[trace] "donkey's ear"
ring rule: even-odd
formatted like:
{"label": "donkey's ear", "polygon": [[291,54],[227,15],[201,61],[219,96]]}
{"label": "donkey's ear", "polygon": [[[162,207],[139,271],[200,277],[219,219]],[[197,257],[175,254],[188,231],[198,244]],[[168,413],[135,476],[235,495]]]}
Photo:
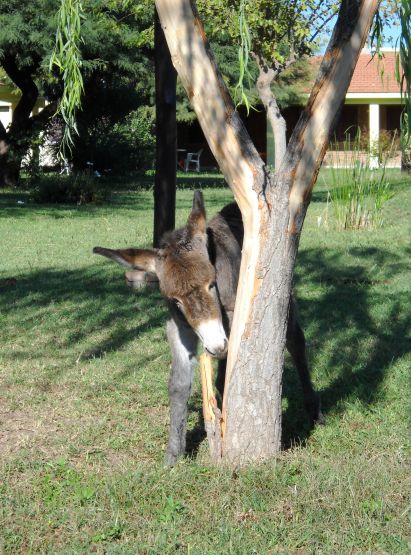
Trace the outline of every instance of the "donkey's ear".
{"label": "donkey's ear", "polygon": [[205,214],[205,208],[203,195],[201,191],[198,190],[194,192],[192,209],[194,210],[203,211]]}
{"label": "donkey's ear", "polygon": [[135,249],[131,248],[127,249],[120,249],[114,250],[101,247],[94,247],[93,253],[101,255],[111,259],[120,264],[128,268],[143,270],[152,273],[156,274],[156,266],[155,264],[158,250],[154,249]]}
{"label": "donkey's ear", "polygon": [[195,191],[193,199],[193,207],[187,222],[187,230],[190,237],[199,236],[205,235],[206,231],[206,215],[203,196],[201,191]]}

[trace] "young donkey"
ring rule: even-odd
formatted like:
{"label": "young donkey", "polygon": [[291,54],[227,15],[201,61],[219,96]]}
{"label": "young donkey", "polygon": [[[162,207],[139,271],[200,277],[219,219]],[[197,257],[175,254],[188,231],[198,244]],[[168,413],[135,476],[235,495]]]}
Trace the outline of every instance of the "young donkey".
{"label": "young donkey", "polygon": [[[172,465],[185,450],[187,407],[192,385],[198,338],[208,354],[220,360],[216,386],[222,397],[223,392],[228,338],[233,314],[240,267],[243,230],[241,214],[236,204],[227,205],[207,224],[202,193],[197,190],[194,194],[193,207],[185,227],[165,234],[160,249],[121,249],[117,250],[95,247],[93,252],[107,257],[131,269],[126,274],[127,284],[133,288],[141,287],[141,270],[146,271],[149,281],[158,280],[160,289],[166,300],[170,311],[170,318],[167,324],[167,334],[172,356],[172,365],[169,383],[170,407],[170,433],[166,461]],[[322,417],[318,399],[311,382],[306,358],[304,334],[299,324],[293,299],[290,303],[287,337],[287,347],[297,368],[302,385],[306,410],[313,421],[320,421]]]}

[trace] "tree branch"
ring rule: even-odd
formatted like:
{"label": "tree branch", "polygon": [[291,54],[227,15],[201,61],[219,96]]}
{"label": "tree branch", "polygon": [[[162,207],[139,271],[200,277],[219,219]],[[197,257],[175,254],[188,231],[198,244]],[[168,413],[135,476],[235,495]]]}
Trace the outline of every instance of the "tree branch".
{"label": "tree branch", "polygon": [[21,91],[22,95],[14,111],[9,133],[12,134],[15,132],[23,132],[28,128],[30,114],[34,107],[38,97],[38,89],[33,79],[32,75],[38,67],[38,63],[28,67],[24,70],[19,68],[14,57],[10,55],[6,55],[1,58],[1,64],[9,77]]}
{"label": "tree branch", "polygon": [[46,105],[41,112],[31,117],[30,120],[31,127],[33,128],[37,126],[44,126],[53,116],[56,112],[58,105],[58,101],[53,101]]}
{"label": "tree branch", "polygon": [[168,45],[172,60],[190,100],[211,149],[233,193],[242,213],[244,225],[244,238],[239,281],[232,327],[230,337],[226,379],[229,379],[230,370],[237,359],[237,354],[249,315],[255,289],[258,255],[261,239],[259,235],[261,213],[258,205],[265,204],[264,197],[268,179],[268,175],[263,162],[249,136],[236,110],[209,48],[205,33],[194,4],[189,0],[156,0],[156,6]]}
{"label": "tree branch", "polygon": [[291,174],[293,178],[290,183],[289,209],[290,213],[289,232],[293,234],[300,232],[305,214],[305,208],[308,204],[317,175],[328,145],[329,139],[340,111],[360,53],[365,43],[375,13],[379,4],[379,0],[343,0],[340,9],[337,21],[307,105],[293,133],[288,146],[283,167],[292,166]]}

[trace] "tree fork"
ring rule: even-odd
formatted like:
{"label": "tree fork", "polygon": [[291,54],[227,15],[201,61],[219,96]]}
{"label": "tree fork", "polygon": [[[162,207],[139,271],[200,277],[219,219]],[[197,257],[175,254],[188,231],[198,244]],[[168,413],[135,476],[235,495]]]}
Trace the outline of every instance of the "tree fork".
{"label": "tree fork", "polygon": [[301,229],[311,194],[326,148],[358,58],[379,2],[375,0],[343,0],[336,25],[307,106],[292,136],[281,166],[274,178],[269,175],[242,125],[209,50],[204,32],[193,3],[188,0],[156,0],[156,5],[173,60],[213,153],[241,209],[245,234],[236,304],[230,338],[222,416],[225,427],[222,449],[223,458],[237,464],[274,456],[281,447],[281,401],[282,375],[289,303],[294,265]]}
{"label": "tree fork", "polygon": [[254,277],[256,269],[256,241],[258,241],[259,217],[258,202],[266,183],[266,175],[263,163],[238,114],[208,46],[204,30],[193,2],[189,0],[157,0],[156,5],[160,20],[170,51],[172,60],[194,109],[209,145],[233,193],[242,213],[244,224],[244,240],[242,260],[242,278],[239,284],[237,299],[242,299],[236,303],[233,328],[231,332],[229,360],[236,360],[235,352],[244,329],[254,286]]}

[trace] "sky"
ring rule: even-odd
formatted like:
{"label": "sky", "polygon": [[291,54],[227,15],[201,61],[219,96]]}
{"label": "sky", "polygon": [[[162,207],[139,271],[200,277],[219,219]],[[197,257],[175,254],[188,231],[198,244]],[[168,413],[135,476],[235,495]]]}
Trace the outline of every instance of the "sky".
{"label": "sky", "polygon": [[[384,26],[384,35],[383,48],[387,48],[394,49],[396,46],[396,42],[400,35],[401,28],[399,24],[399,16],[398,19],[396,18],[398,25]],[[318,52],[319,54],[323,54],[327,46],[330,36],[331,35],[327,33],[323,38],[321,45]],[[330,21],[329,27],[332,29],[336,21]]]}

